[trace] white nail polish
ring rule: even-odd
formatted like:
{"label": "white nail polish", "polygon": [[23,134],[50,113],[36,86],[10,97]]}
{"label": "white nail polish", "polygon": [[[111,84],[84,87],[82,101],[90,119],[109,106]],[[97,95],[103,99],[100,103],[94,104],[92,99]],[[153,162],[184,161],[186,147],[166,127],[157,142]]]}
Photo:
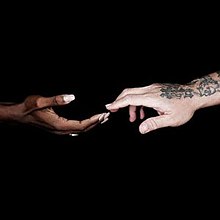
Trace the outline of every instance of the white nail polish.
{"label": "white nail polish", "polygon": [[109,117],[110,113],[110,112],[106,113],[105,112],[104,119],[104,120]]}
{"label": "white nail polish", "polygon": [[101,123],[102,124],[109,120],[109,118],[105,118]]}
{"label": "white nail polish", "polygon": [[72,94],[70,95],[63,95],[63,99],[65,103],[68,103],[74,100],[75,98],[76,97]]}
{"label": "white nail polish", "polygon": [[106,104],[105,106],[106,108],[110,106],[112,104]]}
{"label": "white nail polish", "polygon": [[70,133],[72,134],[68,134],[71,136],[78,136],[80,134]]}
{"label": "white nail polish", "polygon": [[103,120],[104,116],[104,113],[102,113],[99,118],[99,121]]}

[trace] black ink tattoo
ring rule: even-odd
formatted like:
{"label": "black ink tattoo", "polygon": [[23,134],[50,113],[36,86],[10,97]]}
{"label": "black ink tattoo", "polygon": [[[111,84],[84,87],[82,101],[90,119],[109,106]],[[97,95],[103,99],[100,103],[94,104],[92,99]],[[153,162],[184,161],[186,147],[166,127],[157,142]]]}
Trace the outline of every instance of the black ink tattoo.
{"label": "black ink tattoo", "polygon": [[[160,96],[163,97],[170,99],[175,98],[179,99],[184,98],[191,98],[194,96],[201,96],[199,97],[205,96],[209,96],[215,94],[216,92],[220,92],[220,81],[212,78],[212,77],[208,75],[199,79],[194,80],[191,82],[185,85],[185,86],[177,84],[163,84],[161,90],[160,89],[161,93]],[[193,85],[196,85],[196,87],[197,88],[193,89],[189,87]],[[220,75],[220,71],[218,71],[218,78]]]}
{"label": "black ink tattoo", "polygon": [[165,97],[169,99],[176,98],[180,99],[180,98],[184,97],[184,98],[188,97],[192,98],[193,96],[193,90],[189,88],[183,88],[183,86],[176,84],[164,84],[163,88],[161,88],[161,97]]}
{"label": "black ink tattoo", "polygon": [[210,76],[206,76],[202,78],[201,77],[201,82],[200,82],[198,87],[197,88],[199,92],[199,95],[202,96],[209,96],[217,92],[218,91],[220,91],[220,82],[211,78]]}

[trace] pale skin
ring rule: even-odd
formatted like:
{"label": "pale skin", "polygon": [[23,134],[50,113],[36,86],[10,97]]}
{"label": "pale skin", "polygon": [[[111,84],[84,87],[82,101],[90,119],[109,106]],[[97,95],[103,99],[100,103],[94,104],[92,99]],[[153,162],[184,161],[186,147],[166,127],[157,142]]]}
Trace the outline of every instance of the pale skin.
{"label": "pale skin", "polygon": [[74,100],[75,96],[71,94],[66,95],[58,95],[51,97],[45,97],[37,95],[33,95],[29,96],[21,103],[0,103],[0,122],[10,122],[21,123],[37,127],[44,130],[55,134],[62,135],[67,135],[76,136],[82,132],[86,132],[93,128],[99,124],[106,122],[108,119],[109,113],[103,113],[94,115],[89,118],[80,121],[78,120],[69,120],[65,118],[60,116],[54,111],[53,106],[60,106],[68,104]]}
{"label": "pale skin", "polygon": [[[176,127],[184,124],[190,120],[198,109],[214,106],[220,104],[220,71],[217,71],[195,80],[185,85],[164,83],[160,84],[152,84],[148,86],[135,88],[128,88],[123,90],[121,94],[111,103],[106,105],[106,108],[111,112],[115,112],[122,108],[129,107],[129,118],[130,122],[134,122],[139,116],[141,120],[143,120],[139,127],[140,134],[144,134],[157,129],[167,127]],[[145,119],[144,107],[155,109],[158,115],[156,116]]]}

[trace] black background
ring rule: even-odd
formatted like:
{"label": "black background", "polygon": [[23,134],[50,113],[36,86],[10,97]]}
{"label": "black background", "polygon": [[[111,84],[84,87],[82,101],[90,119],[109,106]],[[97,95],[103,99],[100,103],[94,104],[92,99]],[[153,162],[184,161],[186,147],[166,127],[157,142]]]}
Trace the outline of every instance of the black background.
{"label": "black background", "polygon": [[[15,17],[10,14],[6,15],[1,30],[2,35],[1,66],[1,101],[21,101],[30,94],[38,94],[48,96],[74,93],[77,99],[67,106],[56,109],[58,113],[66,117],[81,120],[94,114],[106,111],[105,104],[112,102],[124,88],[144,86],[155,82],[186,83],[192,80],[220,69],[219,56],[219,39],[217,42],[216,28],[211,26],[212,22],[205,24],[203,20],[187,21],[181,15],[179,20],[161,17],[159,20],[141,13],[137,16],[117,14],[98,14],[94,12],[77,14],[49,11],[38,13],[31,11],[27,13],[17,13]],[[10,168],[8,174],[15,180],[28,176],[31,183],[39,179],[61,181],[67,184],[76,184],[75,189],[82,185],[87,193],[92,193],[92,184],[96,184],[97,188],[105,186],[109,183],[121,190],[131,181],[137,182],[141,186],[147,183],[160,189],[170,179],[175,179],[171,187],[179,186],[180,182],[193,189],[199,184],[195,179],[203,180],[204,176],[214,181],[214,173],[218,167],[219,129],[219,106],[199,110],[187,124],[176,128],[163,128],[144,135],[139,134],[138,128],[140,121],[133,123],[128,122],[128,109],[123,109],[116,113],[110,115],[109,121],[88,132],[75,137],[53,135],[36,128],[19,125],[0,125],[1,133],[1,154],[4,168]],[[149,115],[156,114],[150,109],[146,109]],[[107,193],[111,194],[111,187]]]}

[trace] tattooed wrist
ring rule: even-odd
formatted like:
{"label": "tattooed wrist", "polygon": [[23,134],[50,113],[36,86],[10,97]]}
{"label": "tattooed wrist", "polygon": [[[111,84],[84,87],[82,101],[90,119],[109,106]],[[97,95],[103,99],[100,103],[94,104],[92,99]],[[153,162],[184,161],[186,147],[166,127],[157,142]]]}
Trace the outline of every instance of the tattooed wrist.
{"label": "tattooed wrist", "polygon": [[210,96],[218,92],[220,92],[220,71],[217,71],[217,77],[214,77],[213,74],[208,75],[203,77],[199,79],[194,80],[189,83],[185,85],[173,84],[163,84],[161,90],[160,88],[161,93],[160,96],[166,98],[171,99],[175,98],[179,99],[184,98],[191,98],[195,96],[200,97],[206,96]]}

